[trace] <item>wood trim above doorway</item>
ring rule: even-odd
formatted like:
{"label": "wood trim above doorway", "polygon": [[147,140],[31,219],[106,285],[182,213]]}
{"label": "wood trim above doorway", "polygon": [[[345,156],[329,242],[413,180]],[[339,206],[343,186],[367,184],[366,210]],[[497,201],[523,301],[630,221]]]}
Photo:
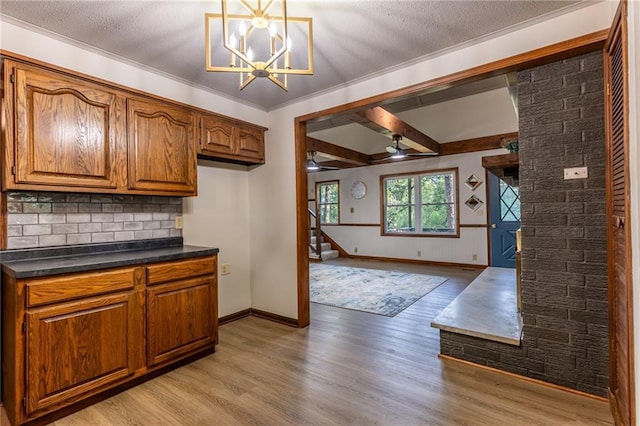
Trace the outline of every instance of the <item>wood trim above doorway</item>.
{"label": "wood trim above doorway", "polygon": [[307,327],[310,322],[309,276],[309,262],[306,248],[309,244],[309,221],[307,212],[308,202],[307,174],[305,169],[306,155],[306,135],[307,121],[323,117],[329,117],[349,111],[353,112],[378,105],[390,99],[399,99],[427,92],[441,86],[466,83],[501,74],[528,68],[603,49],[609,30],[604,30],[588,34],[527,52],[413,85],[400,89],[304,115],[295,118],[294,126],[295,136],[296,210],[297,227],[298,315],[298,327]]}

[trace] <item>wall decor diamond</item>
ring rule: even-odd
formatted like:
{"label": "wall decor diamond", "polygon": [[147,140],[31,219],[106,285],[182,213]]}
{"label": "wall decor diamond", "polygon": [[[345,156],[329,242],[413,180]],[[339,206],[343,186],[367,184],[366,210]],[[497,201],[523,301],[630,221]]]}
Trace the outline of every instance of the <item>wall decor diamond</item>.
{"label": "wall decor diamond", "polygon": [[482,184],[482,180],[473,174],[467,178],[465,182],[465,185],[473,191],[477,188]]}
{"label": "wall decor diamond", "polygon": [[470,196],[465,202],[465,206],[466,204],[470,209],[474,211],[478,209],[484,202],[475,195]]}

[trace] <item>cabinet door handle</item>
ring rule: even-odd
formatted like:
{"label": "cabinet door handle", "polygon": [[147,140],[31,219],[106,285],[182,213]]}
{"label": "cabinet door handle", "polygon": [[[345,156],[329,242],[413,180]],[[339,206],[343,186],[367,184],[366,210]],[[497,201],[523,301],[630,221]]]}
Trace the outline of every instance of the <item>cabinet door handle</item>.
{"label": "cabinet door handle", "polygon": [[497,224],[493,223],[492,225],[491,223],[491,228],[496,229],[497,228]]}

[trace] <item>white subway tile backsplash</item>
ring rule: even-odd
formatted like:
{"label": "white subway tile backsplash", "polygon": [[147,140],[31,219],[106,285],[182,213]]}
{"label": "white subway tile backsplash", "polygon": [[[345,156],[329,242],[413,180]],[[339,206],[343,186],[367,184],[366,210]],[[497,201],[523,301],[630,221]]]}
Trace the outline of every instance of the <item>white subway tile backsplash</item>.
{"label": "white subway tile backsplash", "polygon": [[70,213],[66,215],[66,222],[69,223],[86,223],[91,222],[91,215],[88,213]]}
{"label": "white subway tile backsplash", "polygon": [[89,233],[80,233],[76,234],[68,234],[67,237],[67,244],[71,245],[82,244],[86,244],[91,243],[91,234]]}
{"label": "white subway tile backsplash", "polygon": [[80,224],[79,225],[79,232],[81,233],[90,232],[88,233],[98,232],[102,232],[102,223],[82,223]]}
{"label": "white subway tile backsplash", "polygon": [[22,212],[25,213],[52,213],[52,203],[43,203],[39,202],[33,203],[27,203],[23,203]]}
{"label": "white subway tile backsplash", "polygon": [[85,213],[94,213],[101,212],[102,210],[101,204],[82,203],[78,203],[78,212]]}
{"label": "white subway tile backsplash", "polygon": [[91,199],[91,195],[89,194],[75,194],[69,193],[71,194],[66,194],[66,202],[71,203],[89,203]]}
{"label": "white subway tile backsplash", "polygon": [[134,220],[134,214],[132,213],[114,213],[114,221],[117,222],[129,222]]}
{"label": "white subway tile backsplash", "polygon": [[108,223],[102,223],[102,230],[105,231],[122,231],[123,229],[123,223],[121,222],[112,222]]}
{"label": "white subway tile backsplash", "polygon": [[175,217],[182,213],[182,197],[137,196],[125,195],[30,192],[7,192],[7,241],[9,249],[29,248],[144,239],[174,237],[182,237],[182,230],[175,229]]}
{"label": "white subway tile backsplash", "polygon": [[53,203],[52,205],[52,209],[53,213],[77,213],[78,211],[78,204],[76,203],[71,203],[65,202],[67,203]]}
{"label": "white subway tile backsplash", "polygon": [[91,236],[91,242],[94,243],[112,242],[115,241],[113,232],[101,232],[97,233],[92,233]]}
{"label": "white subway tile backsplash", "polygon": [[52,233],[55,234],[70,234],[77,233],[79,232],[79,228],[78,224],[72,223],[67,223],[65,224],[53,224],[52,227]]}
{"label": "white subway tile backsplash", "polygon": [[142,230],[140,231],[134,231],[134,239],[146,239],[153,238],[153,235],[152,230]]}
{"label": "white subway tile backsplash", "polygon": [[52,214],[48,213],[40,213],[42,214],[38,214],[38,223],[42,224],[55,223],[66,223],[66,215],[61,213]]}
{"label": "white subway tile backsplash", "polygon": [[142,230],[143,228],[143,222],[124,222],[123,227],[124,230],[131,230],[133,231],[138,230]]}
{"label": "white subway tile backsplash", "polygon": [[134,221],[140,221],[144,222],[145,221],[149,221],[153,220],[153,216],[152,213],[134,213]]}
{"label": "white subway tile backsplash", "polygon": [[170,235],[170,233],[168,229],[153,229],[152,232],[153,238],[168,238]]}
{"label": "white subway tile backsplash", "polygon": [[123,212],[123,206],[124,205],[120,204],[104,203],[106,204],[102,204],[102,211],[105,212]]}
{"label": "white subway tile backsplash", "polygon": [[161,228],[160,223],[159,221],[145,221],[147,222],[143,222],[143,229],[151,229],[151,230],[155,229],[159,229]]}
{"label": "white subway tile backsplash", "polygon": [[22,236],[22,225],[11,225],[7,226],[7,236],[10,237]]}
{"label": "white subway tile backsplash", "polygon": [[42,235],[38,237],[38,247],[53,246],[61,246],[67,244],[66,234],[61,234],[59,235]]}
{"label": "white subway tile backsplash", "polygon": [[158,221],[167,220],[169,219],[169,213],[152,213],[152,217],[154,221]]}
{"label": "white subway tile backsplash", "polygon": [[25,236],[38,235],[42,235],[51,234],[52,232],[52,226],[47,224],[48,225],[24,225],[23,228],[23,235]]}
{"label": "white subway tile backsplash", "polygon": [[38,224],[38,214],[22,214],[24,213],[15,214],[7,213],[7,221],[8,225],[15,225],[34,224]]}
{"label": "white subway tile backsplash", "polygon": [[38,247],[38,236],[31,236],[29,237],[11,237],[7,238],[7,245],[8,249],[14,249],[29,248]]}
{"label": "white subway tile backsplash", "polygon": [[114,233],[114,237],[115,241],[127,241],[134,240],[135,238],[134,231],[123,231],[121,232],[116,232]]}
{"label": "white subway tile backsplash", "polygon": [[92,212],[91,217],[92,222],[98,222],[102,223],[107,222],[113,222],[114,220],[114,214],[112,213],[93,213]]}

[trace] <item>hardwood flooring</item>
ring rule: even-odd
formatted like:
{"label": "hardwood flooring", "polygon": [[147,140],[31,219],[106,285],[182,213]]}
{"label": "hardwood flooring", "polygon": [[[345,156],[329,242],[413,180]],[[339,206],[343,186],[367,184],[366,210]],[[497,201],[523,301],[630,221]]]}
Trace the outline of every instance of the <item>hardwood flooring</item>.
{"label": "hardwood flooring", "polygon": [[438,359],[439,339],[438,330],[429,327],[430,320],[454,298],[481,271],[466,271],[459,268],[435,267],[341,260],[335,262],[357,266],[367,265],[387,269],[399,267],[409,271],[449,276],[449,280],[393,318],[315,304],[311,308],[311,326],[305,329],[297,329],[253,317],[247,317],[220,327],[220,342],[216,353],[124,392],[54,423],[58,426],[115,425],[552,425],[613,425],[606,403],[462,364]]}

